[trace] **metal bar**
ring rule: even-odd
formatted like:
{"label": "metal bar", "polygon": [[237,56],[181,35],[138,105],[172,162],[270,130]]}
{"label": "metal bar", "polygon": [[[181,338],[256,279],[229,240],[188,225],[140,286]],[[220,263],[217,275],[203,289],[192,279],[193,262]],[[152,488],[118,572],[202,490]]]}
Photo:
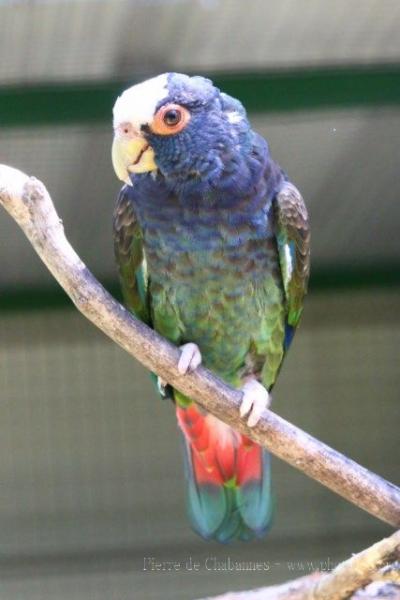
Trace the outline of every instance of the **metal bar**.
{"label": "metal bar", "polygon": [[[207,73],[221,89],[241,100],[249,112],[273,112],[324,109],[329,108],[345,108],[357,106],[398,106],[400,102],[400,65],[387,66],[310,69],[290,71],[278,71],[251,73]],[[131,80],[100,82],[64,82],[42,85],[23,85],[0,87],[0,126],[7,127],[38,126],[43,125],[109,122],[113,103],[121,90],[138,81],[138,77]]]}
{"label": "metal bar", "polygon": [[[326,265],[319,267],[313,267],[309,287],[311,293],[322,293],[332,291],[352,291],[372,289],[400,289],[400,265],[394,262],[389,263],[351,267],[347,267],[343,265]],[[48,286],[10,287],[0,289],[0,311],[39,310],[73,307],[68,297],[56,284]],[[115,281],[106,281],[104,285],[113,296],[122,301],[119,283]]]}

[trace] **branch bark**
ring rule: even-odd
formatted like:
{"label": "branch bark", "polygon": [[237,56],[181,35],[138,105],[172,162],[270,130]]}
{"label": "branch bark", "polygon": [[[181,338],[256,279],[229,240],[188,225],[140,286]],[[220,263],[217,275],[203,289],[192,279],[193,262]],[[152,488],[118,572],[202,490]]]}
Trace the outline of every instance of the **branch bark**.
{"label": "branch bark", "polygon": [[[229,592],[219,596],[208,598],[202,600],[308,600],[309,588],[324,577],[322,573],[316,573],[279,585],[249,591],[239,592]],[[389,582],[376,581],[368,585],[364,588],[351,595],[346,597],[346,600],[400,600],[400,584]],[[325,596],[323,600],[331,600],[329,596]]]}
{"label": "branch bark", "polygon": [[355,555],[335,568],[331,573],[325,576],[318,582],[312,588],[305,600],[323,600],[327,598],[331,600],[344,600],[366,585],[372,580],[375,573],[389,561],[393,561],[399,557],[400,549],[400,531],[398,531],[391,536],[380,541],[363,551]]}
{"label": "branch bark", "polygon": [[[354,600],[369,600],[387,597],[395,598],[395,595],[385,596],[386,590],[400,595],[400,588],[397,584],[397,577],[394,570],[392,577],[384,575],[388,568],[380,569],[390,561],[396,560],[400,555],[400,530],[391,536],[382,540],[338,565],[330,574],[317,572],[281,585],[268,587],[242,592],[231,592],[202,600],[344,600],[354,598]],[[384,581],[378,581],[380,573]]]}
{"label": "branch bark", "polygon": [[[323,579],[324,573],[313,573],[313,574],[279,585],[249,591],[235,592],[230,592],[214,597],[201,600],[309,600],[310,589],[319,581]],[[375,581],[351,595],[343,597],[347,600],[400,600],[400,586],[397,582],[383,581]],[[331,596],[324,596],[324,600],[331,600]]]}
{"label": "branch bark", "polygon": [[56,212],[49,194],[43,184],[36,179],[8,166],[0,165],[0,202],[19,225],[44,263],[72,300],[79,311],[113,340],[144,365],[216,416],[263,446],[280,458],[376,517],[396,527],[400,526],[400,489],[314,438],[269,410],[265,411],[256,427],[251,430],[239,416],[241,392],[230,387],[203,367],[199,367],[194,373],[182,376],[177,370],[179,350],[134,317],[109,294],[93,276],[67,241],[61,221]]}

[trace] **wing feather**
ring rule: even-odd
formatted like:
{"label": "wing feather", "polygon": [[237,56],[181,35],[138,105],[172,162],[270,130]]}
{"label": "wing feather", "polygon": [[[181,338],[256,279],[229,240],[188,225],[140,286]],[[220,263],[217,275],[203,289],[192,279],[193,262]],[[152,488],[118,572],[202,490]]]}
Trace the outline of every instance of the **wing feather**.
{"label": "wing feather", "polygon": [[310,233],[307,209],[300,193],[292,183],[286,182],[276,197],[274,205],[276,230],[276,236],[278,247],[280,264],[287,306],[287,324],[291,327],[297,327],[301,316],[303,305],[303,300],[307,290],[310,266]]}
{"label": "wing feather", "polygon": [[143,244],[142,233],[134,212],[132,203],[127,192],[128,188],[124,186],[121,190],[116,203],[113,217],[114,249],[124,301],[128,309],[132,311],[137,317],[146,323],[150,324],[150,317],[146,263],[143,251]]}

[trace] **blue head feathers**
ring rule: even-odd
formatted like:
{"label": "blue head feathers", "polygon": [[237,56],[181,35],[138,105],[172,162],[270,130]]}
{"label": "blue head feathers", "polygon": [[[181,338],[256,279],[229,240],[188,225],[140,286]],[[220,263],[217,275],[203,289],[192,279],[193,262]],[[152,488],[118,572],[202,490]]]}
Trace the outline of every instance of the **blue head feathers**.
{"label": "blue head feathers", "polygon": [[113,163],[118,176],[129,185],[132,176],[153,172],[160,173],[175,190],[187,191],[195,189],[203,191],[217,187],[222,189],[227,185],[232,186],[233,181],[238,190],[248,188],[249,180],[260,168],[260,158],[267,155],[266,144],[251,130],[245,110],[239,101],[223,93],[208,79],[197,76],[190,77],[184,74],[167,73],[129,88],[118,99],[114,107],[114,128]]}

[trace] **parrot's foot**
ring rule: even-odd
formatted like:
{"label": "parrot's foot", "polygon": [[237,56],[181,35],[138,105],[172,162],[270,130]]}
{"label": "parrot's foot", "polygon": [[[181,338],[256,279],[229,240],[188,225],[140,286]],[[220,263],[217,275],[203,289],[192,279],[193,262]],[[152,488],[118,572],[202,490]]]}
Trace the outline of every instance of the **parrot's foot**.
{"label": "parrot's foot", "polygon": [[159,392],[161,396],[165,396],[166,394],[166,387],[168,386],[168,382],[162,378],[158,376],[157,379],[157,387]]}
{"label": "parrot's foot", "polygon": [[193,372],[202,362],[202,357],[198,346],[194,343],[188,343],[179,347],[182,352],[178,364],[178,369],[179,373],[183,375],[189,372]]}
{"label": "parrot's foot", "polygon": [[249,427],[253,427],[257,424],[264,409],[268,408],[271,400],[268,392],[263,385],[254,379],[250,379],[245,383],[241,389],[243,396],[240,408],[240,416],[245,417],[248,413],[249,415],[247,422]]}

